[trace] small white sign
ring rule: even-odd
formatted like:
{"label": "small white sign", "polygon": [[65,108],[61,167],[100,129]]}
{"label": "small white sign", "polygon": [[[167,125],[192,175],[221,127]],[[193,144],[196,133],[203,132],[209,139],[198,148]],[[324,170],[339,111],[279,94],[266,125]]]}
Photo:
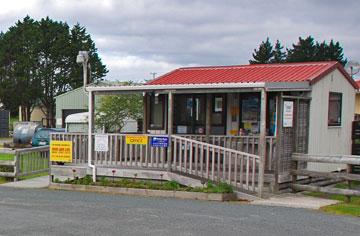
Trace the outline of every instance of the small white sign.
{"label": "small white sign", "polygon": [[283,127],[293,127],[293,108],[294,102],[292,101],[284,101],[283,110]]}
{"label": "small white sign", "polygon": [[108,135],[101,135],[97,134],[96,136],[95,134],[95,145],[94,147],[95,151],[102,152],[107,152],[108,150]]}

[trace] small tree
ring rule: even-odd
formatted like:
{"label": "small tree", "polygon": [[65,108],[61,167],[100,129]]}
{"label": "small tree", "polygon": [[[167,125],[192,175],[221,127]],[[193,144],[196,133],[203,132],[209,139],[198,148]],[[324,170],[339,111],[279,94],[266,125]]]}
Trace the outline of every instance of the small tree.
{"label": "small tree", "polygon": [[[96,113],[96,124],[100,127],[104,127],[106,132],[120,132],[124,126],[126,122],[126,120],[130,118],[136,120],[136,121],[142,118],[143,101],[141,94],[124,94],[122,95],[113,95],[105,96],[101,97],[100,101],[100,105]],[[129,85],[134,84],[131,82],[126,82],[125,85]]]}
{"label": "small tree", "polygon": [[262,43],[260,45],[258,50],[254,49],[254,53],[252,55],[254,59],[255,60],[249,60],[249,63],[252,64],[263,64],[270,63],[273,56],[273,47],[270,41],[269,42],[269,38],[267,38],[265,42],[263,40]]}

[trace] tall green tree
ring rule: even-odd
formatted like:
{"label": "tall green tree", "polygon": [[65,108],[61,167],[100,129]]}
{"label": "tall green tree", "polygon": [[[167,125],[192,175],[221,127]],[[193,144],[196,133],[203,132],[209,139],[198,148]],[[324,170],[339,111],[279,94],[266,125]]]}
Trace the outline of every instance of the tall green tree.
{"label": "tall green tree", "polygon": [[28,16],[22,21],[19,21],[4,34],[0,38],[0,96],[1,100],[7,108],[13,111],[17,111],[20,105],[22,108],[22,116],[25,120],[29,119],[33,108],[39,100],[40,93],[39,88],[40,84],[36,77],[38,66],[37,56],[38,52],[37,47],[39,35],[37,29],[38,24]]}
{"label": "tall green tree", "polygon": [[317,50],[316,56],[316,60],[321,61],[328,61],[326,60],[333,61],[339,61],[344,67],[347,62],[347,60],[348,59],[344,58],[343,49],[340,44],[339,42],[334,42],[334,40],[331,40],[329,44],[326,43],[326,41],[320,42],[322,43],[317,42],[316,44]]}
{"label": "tall green tree", "polygon": [[[108,72],[106,68],[102,63],[94,43],[84,27],[77,24],[71,29],[65,22],[55,21],[47,17],[40,20],[36,21],[27,16],[21,21],[19,21],[6,32],[0,35],[0,100],[8,107],[15,107],[19,105],[30,107],[40,104],[44,109],[48,122],[48,126],[54,126],[55,108],[55,102],[54,97],[77,87],[82,86],[83,81],[82,76],[82,67],[76,64],[76,58],[78,51],[83,50],[89,51],[91,68],[90,74],[93,81],[100,80]],[[10,99],[8,94],[16,94],[19,96],[15,99]]]}
{"label": "tall green tree", "polygon": [[285,62],[286,58],[286,52],[284,52],[284,48],[281,44],[279,40],[277,40],[274,47],[273,54],[273,58],[271,59],[271,63],[281,63]]}
{"label": "tall green tree", "polygon": [[[124,126],[127,119],[132,118],[130,119],[138,120],[142,118],[143,104],[143,99],[141,94],[125,94],[121,95],[117,95],[103,96],[100,99],[100,105],[96,112],[96,124],[100,127],[104,127],[106,132],[120,132]],[[122,83],[122,85],[134,85],[132,81]]]}
{"label": "tall green tree", "polygon": [[308,37],[304,39],[300,37],[299,36],[299,40],[296,44],[292,44],[293,48],[289,49],[287,49],[287,62],[297,62],[312,61],[316,61],[317,59],[317,51],[318,49],[316,45],[313,37],[309,36]]}
{"label": "tall green tree", "polygon": [[273,56],[273,47],[269,39],[268,37],[265,42],[263,40],[258,49],[254,49],[254,53],[252,54],[253,58],[253,60],[249,60],[249,63],[252,64],[262,64],[271,63],[271,60]]}
{"label": "tall green tree", "polygon": [[337,61],[344,65],[347,63],[347,59],[344,57],[343,50],[339,42],[335,42],[332,39],[329,44],[325,41],[320,43],[314,40],[313,36],[309,36],[305,38],[299,37],[299,40],[296,44],[292,44],[292,48],[286,49],[286,53],[283,49],[283,46],[281,45],[279,40],[277,40],[273,49],[269,38],[261,43],[258,50],[255,49],[253,55],[254,60],[249,60],[250,64],[261,63],[272,63],[295,62],[322,61]]}

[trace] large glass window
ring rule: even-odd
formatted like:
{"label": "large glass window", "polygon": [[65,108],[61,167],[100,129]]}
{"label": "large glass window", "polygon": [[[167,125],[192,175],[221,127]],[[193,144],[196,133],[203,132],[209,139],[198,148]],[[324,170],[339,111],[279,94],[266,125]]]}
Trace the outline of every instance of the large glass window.
{"label": "large glass window", "polygon": [[329,99],[328,118],[328,125],[331,126],[339,126],[341,125],[342,99],[342,94],[340,93],[329,92]]}
{"label": "large glass window", "polygon": [[206,111],[205,104],[205,96],[203,95],[183,94],[185,95],[175,95],[174,104],[174,119],[175,133],[184,134],[204,134],[205,132]]}
{"label": "large glass window", "polygon": [[260,129],[260,94],[258,93],[248,93],[246,94],[241,94],[241,101],[240,105],[241,117],[240,127],[241,127],[246,135],[253,134],[258,134]]}

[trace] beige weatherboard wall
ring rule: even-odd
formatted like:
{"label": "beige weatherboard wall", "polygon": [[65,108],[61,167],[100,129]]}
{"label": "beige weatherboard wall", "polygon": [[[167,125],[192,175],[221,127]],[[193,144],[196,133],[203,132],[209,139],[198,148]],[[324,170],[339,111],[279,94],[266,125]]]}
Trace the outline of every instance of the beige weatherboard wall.
{"label": "beige weatherboard wall", "polygon": [[[351,154],[351,136],[352,124],[355,108],[355,95],[356,91],[353,87],[340,71],[336,69],[332,72],[328,74],[316,83],[312,85],[309,127],[309,144],[308,153],[315,154]],[[331,92],[342,93],[341,124],[340,126],[328,126],[329,93]],[[308,164],[308,169],[325,171],[336,170],[345,166],[325,164],[310,164]]]}

